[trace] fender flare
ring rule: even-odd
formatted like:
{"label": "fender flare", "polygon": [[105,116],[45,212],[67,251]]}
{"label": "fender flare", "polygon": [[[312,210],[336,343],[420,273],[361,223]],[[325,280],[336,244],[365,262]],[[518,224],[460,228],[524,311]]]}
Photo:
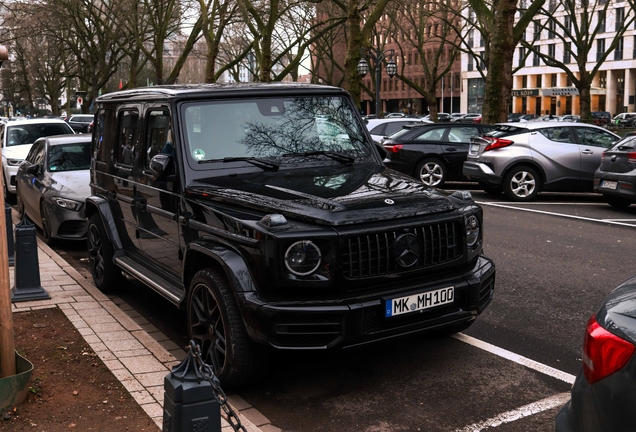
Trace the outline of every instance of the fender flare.
{"label": "fender flare", "polygon": [[85,216],[87,220],[95,213],[99,214],[107,235],[115,250],[115,255],[117,256],[123,254],[123,244],[118,234],[115,219],[112,214],[108,201],[103,198],[95,196],[89,196],[86,200]]}
{"label": "fender flare", "polygon": [[189,264],[194,253],[201,254],[213,260],[215,264],[221,268],[232,288],[235,294],[240,293],[254,292],[257,291],[257,285],[252,276],[249,267],[242,256],[234,250],[220,243],[207,240],[198,240],[188,244],[184,253],[183,268],[183,283],[187,290],[189,283],[188,278],[194,275],[195,271],[189,271]]}

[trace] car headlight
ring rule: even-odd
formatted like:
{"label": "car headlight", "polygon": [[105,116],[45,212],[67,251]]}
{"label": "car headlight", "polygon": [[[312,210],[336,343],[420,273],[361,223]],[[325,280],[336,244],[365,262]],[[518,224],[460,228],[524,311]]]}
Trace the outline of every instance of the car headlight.
{"label": "car headlight", "polygon": [[322,258],[320,250],[316,244],[308,240],[294,242],[287,250],[284,259],[287,269],[293,274],[299,276],[306,276],[315,272],[321,264]]}
{"label": "car headlight", "polygon": [[476,245],[479,239],[480,235],[480,225],[478,217],[475,215],[469,215],[465,217],[466,236],[466,240],[468,247],[472,247]]}
{"label": "car headlight", "polygon": [[10,166],[19,166],[23,161],[23,159],[14,159],[11,158],[7,159],[7,164]]}
{"label": "car headlight", "polygon": [[71,210],[72,211],[78,211],[83,203],[77,201],[61,198],[54,198],[54,202],[59,206],[65,209]]}

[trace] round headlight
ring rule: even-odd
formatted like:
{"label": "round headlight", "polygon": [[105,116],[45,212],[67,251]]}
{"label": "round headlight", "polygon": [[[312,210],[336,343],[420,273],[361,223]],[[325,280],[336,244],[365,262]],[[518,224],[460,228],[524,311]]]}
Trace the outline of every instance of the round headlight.
{"label": "round headlight", "polygon": [[286,251],[284,260],[287,268],[292,274],[299,276],[306,276],[311,274],[317,270],[321,263],[321,251],[313,242],[306,240],[293,243]]}
{"label": "round headlight", "polygon": [[473,247],[479,239],[480,231],[479,220],[476,215],[472,215],[465,217],[466,235],[466,239],[468,247]]}

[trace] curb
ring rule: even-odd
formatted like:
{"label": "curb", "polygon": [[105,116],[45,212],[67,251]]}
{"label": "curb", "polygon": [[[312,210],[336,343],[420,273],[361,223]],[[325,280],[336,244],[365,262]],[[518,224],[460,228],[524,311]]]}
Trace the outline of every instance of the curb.
{"label": "curb", "polygon": [[[12,303],[12,312],[59,307],[107,367],[161,430],[163,423],[164,378],[185,356],[185,352],[179,348],[169,351],[143,328],[144,319],[118,297],[110,298],[97,289],[92,282],[84,277],[58,254],[38,238],[38,255],[41,284],[52,299]],[[248,432],[282,432],[266,418],[238,395],[228,395],[228,402]],[[222,410],[222,432],[229,432],[233,430],[226,419],[225,414]],[[9,274],[13,286],[15,270]],[[168,346],[173,343],[164,336]]]}

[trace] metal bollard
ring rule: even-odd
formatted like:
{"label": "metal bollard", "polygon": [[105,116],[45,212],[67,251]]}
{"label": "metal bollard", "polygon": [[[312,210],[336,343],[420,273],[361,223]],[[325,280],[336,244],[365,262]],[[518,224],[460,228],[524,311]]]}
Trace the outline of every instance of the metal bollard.
{"label": "metal bollard", "polygon": [[12,214],[11,207],[5,203],[5,215],[7,236],[8,250],[8,258],[9,266],[14,266],[14,246],[13,227]]}
{"label": "metal bollard", "polygon": [[16,225],[15,232],[16,242],[14,272],[15,285],[11,290],[11,301],[16,302],[36,300],[50,299],[49,295],[41,286],[38,256],[38,251],[35,226],[24,216],[21,222]]}
{"label": "metal bollard", "polygon": [[215,397],[213,387],[200,371],[191,350],[189,350],[187,356],[183,362],[173,368],[171,372],[164,379],[164,393],[163,432],[221,432],[221,425],[220,406]]}

